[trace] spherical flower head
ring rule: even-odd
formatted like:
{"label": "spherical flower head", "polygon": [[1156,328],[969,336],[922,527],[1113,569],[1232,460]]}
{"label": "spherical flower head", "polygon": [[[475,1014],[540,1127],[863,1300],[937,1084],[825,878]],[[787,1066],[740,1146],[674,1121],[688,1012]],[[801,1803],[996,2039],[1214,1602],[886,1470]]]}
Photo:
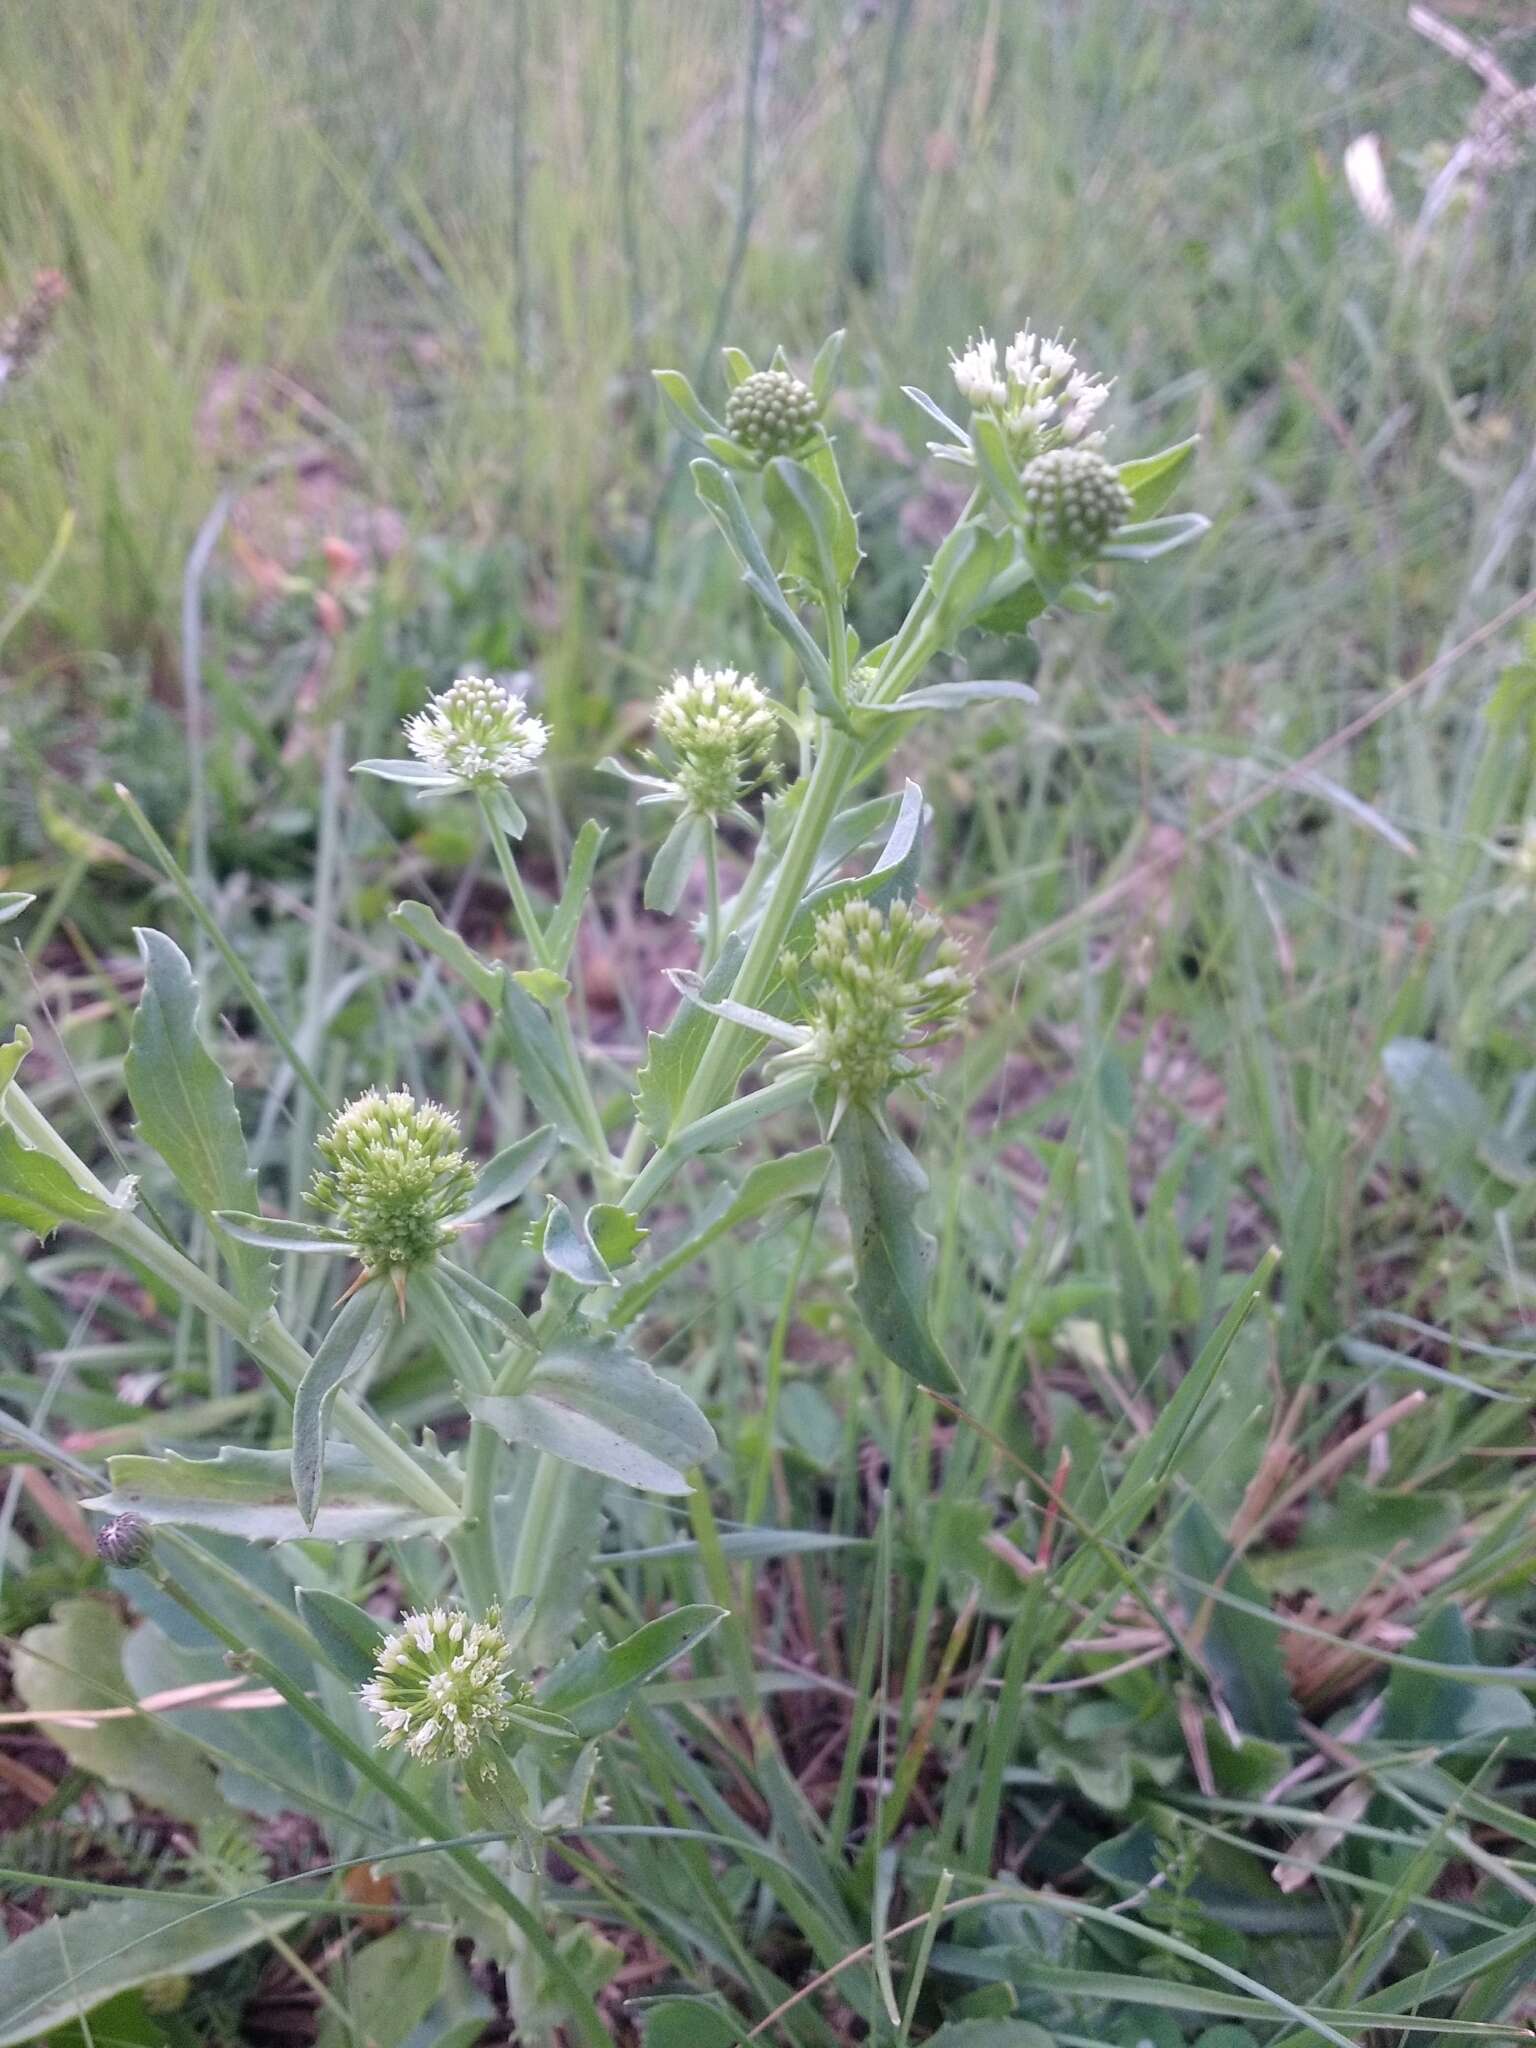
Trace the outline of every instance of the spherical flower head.
{"label": "spherical flower head", "polygon": [[1057,337],[1045,339],[1026,326],[1000,353],[998,343],[984,334],[972,340],[950,364],[958,390],[974,412],[988,412],[1001,423],[1014,456],[1020,462],[1057,447],[1099,448],[1105,436],[1093,423],[1109,396],[1110,384],[1079,366],[1074,346]]}
{"label": "spherical flower head", "polygon": [[511,1709],[528,1701],[532,1688],[508,1672],[509,1650],[496,1608],[477,1623],[463,1609],[438,1606],[407,1614],[378,1647],[373,1676],[360,1687],[360,1698],[380,1724],[379,1748],[404,1747],[410,1755],[424,1762],[464,1761],[484,1742],[501,1734],[510,1726]]}
{"label": "spherical flower head", "polygon": [[916,1070],[911,1055],[956,1030],[973,987],[957,943],[945,937],[940,919],[899,900],[884,913],[860,898],[824,914],[817,922],[803,969],[790,970],[794,979],[807,970],[815,979],[806,1005],[810,1035],[800,1054],[834,1080],[841,1098],[864,1105],[879,1103],[899,1080]]}
{"label": "spherical flower head", "polygon": [[1029,511],[1028,530],[1032,540],[1075,554],[1094,553],[1133,510],[1131,495],[1112,466],[1099,454],[1089,449],[1057,448],[1034,458],[1023,470],[1020,483]]}
{"label": "spherical flower head", "polygon": [[767,778],[778,725],[771,701],[753,676],[728,668],[710,671],[698,665],[690,675],[678,674],[662,693],[655,708],[655,729],[672,754],[672,782],[690,810],[712,818],[728,810]]}
{"label": "spherical flower head", "polygon": [[732,438],[743,447],[765,457],[794,454],[813,437],[821,409],[809,387],[784,370],[768,370],[750,374],[730,393],[725,412],[726,424]]}
{"label": "spherical flower head", "polygon": [[431,1259],[448,1234],[447,1221],[467,1204],[476,1176],[463,1150],[457,1118],[437,1104],[418,1102],[406,1089],[384,1094],[371,1090],[344,1107],[316,1143],[325,1165],[312,1179],[310,1200],[334,1215],[368,1273],[407,1271]]}
{"label": "spherical flower head", "polygon": [[471,787],[488,788],[529,771],[547,746],[548,732],[542,720],[528,712],[520,698],[492,679],[469,676],[459,679],[447,690],[431,698],[425,710],[405,722],[408,747],[424,764]]}

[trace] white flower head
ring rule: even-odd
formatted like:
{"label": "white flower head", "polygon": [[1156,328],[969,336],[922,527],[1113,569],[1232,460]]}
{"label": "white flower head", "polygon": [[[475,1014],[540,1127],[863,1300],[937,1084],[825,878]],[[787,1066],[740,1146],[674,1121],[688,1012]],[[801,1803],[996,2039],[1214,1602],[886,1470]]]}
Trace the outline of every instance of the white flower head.
{"label": "white flower head", "polygon": [[[983,334],[951,361],[957,387],[974,411],[990,413],[1003,427],[1016,460],[1022,462],[1059,447],[1100,448],[1105,436],[1093,423],[1109,395],[1109,383],[1079,366],[1075,346],[1059,334],[1046,339],[1027,326],[1018,331],[999,357],[997,343]],[[970,460],[968,451],[959,451],[957,459]]]}
{"label": "white flower head", "polygon": [[689,674],[678,673],[658,698],[654,718],[656,732],[670,755],[668,788],[690,811],[712,818],[731,810],[773,774],[772,753],[778,729],[774,704],[754,676],[729,668],[711,670],[699,665]]}
{"label": "white flower head", "polygon": [[431,699],[423,711],[406,721],[405,732],[409,749],[424,766],[463,788],[487,788],[527,773],[538,761],[547,747],[548,731],[542,720],[527,711],[522,699],[493,679],[467,675]]}
{"label": "white flower head", "polygon": [[374,1675],[360,1688],[359,1697],[380,1724],[379,1748],[402,1747],[422,1761],[464,1761],[488,1738],[501,1735],[511,1724],[513,1709],[530,1699],[531,1687],[508,1671],[508,1647],[497,1610],[491,1609],[483,1621],[473,1622],[463,1610],[438,1608],[405,1614],[398,1628],[384,1639],[376,1655]]}

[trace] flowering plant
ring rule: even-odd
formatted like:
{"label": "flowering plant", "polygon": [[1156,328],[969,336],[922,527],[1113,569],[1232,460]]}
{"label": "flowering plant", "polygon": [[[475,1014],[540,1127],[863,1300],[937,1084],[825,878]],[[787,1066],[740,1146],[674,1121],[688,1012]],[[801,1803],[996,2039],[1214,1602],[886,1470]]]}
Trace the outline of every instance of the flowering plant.
{"label": "flowering plant", "polygon": [[[656,1289],[728,1227],[835,1192],[846,1219],[850,1298],[874,1346],[915,1383],[953,1393],[960,1383],[931,1315],[924,1178],[891,1101],[922,1083],[932,1047],[963,1027],[977,964],[918,901],[926,810],[919,786],[870,794],[896,744],[931,715],[991,702],[1011,716],[1035,700],[1023,681],[968,678],[946,666],[969,633],[1022,635],[1044,614],[1106,605],[1100,565],[1143,562],[1197,536],[1204,521],[1161,514],[1194,445],[1114,466],[1097,422],[1109,390],[1065,344],[1023,332],[1006,348],[974,341],[953,363],[965,423],[913,392],[973,488],[894,635],[864,647],[847,616],[861,545],[828,425],[839,337],[800,380],[780,353],[765,371],[729,350],[724,418],[713,417],[677,371],[658,373],[662,396],[699,449],[693,482],[759,611],[791,659],[781,682],[700,665],[667,685],[654,707],[655,748],[615,767],[677,818],[649,864],[646,904],[672,914],[703,880],[696,969],[673,973],[680,999],[623,1092],[579,1036],[577,944],[605,835],[590,821],[574,840],[559,898],[540,902],[518,865],[528,819],[508,788],[539,767],[548,734],[518,696],[494,679],[462,677],[405,724],[406,753],[357,765],[424,798],[470,796],[504,884],[523,959],[515,968],[477,951],[424,901],[401,904],[394,929],[480,1001],[520,1084],[504,1123],[516,1134],[487,1160],[452,1111],[384,1079],[338,1108],[291,1040],[282,1050],[322,1114],[304,1216],[264,1208],[231,1085],[202,1038],[192,966],[163,933],[141,933],[145,977],[123,1075],[146,1165],[169,1170],[193,1253],[126,1180],[110,1189],[65,1142],[19,1079],[25,1032],[0,1055],[0,1215],[43,1236],[62,1226],[90,1231],[254,1360],[275,1390],[273,1441],[204,1458],[122,1453],[85,1506],[106,1518],[101,1549],[135,1599],[171,1602],[282,1696],[295,1738],[340,1761],[346,1798],[362,1801],[370,1827],[447,1845],[437,1865],[476,1939],[522,1973],[530,2012],[550,1997],[579,2014],[584,1993],[548,1933],[537,1883],[544,1837],[589,1824],[597,1738],[618,1724],[644,1681],[692,1648],[722,1617],[716,1605],[676,1609],[609,1643],[573,1645],[605,1487],[681,1495],[707,1485],[716,1432],[692,1393],[653,1369],[635,1332]],[[386,1422],[370,1398],[389,1357],[425,1359],[415,1426]],[[513,1206],[534,1267],[515,1288],[485,1277],[486,1254]],[[686,1169],[729,1184],[729,1200],[689,1225],[665,1199]],[[727,833],[755,848],[734,895],[723,895],[718,855]],[[308,1260],[343,1283],[329,1318],[298,1276]],[[249,1586],[230,1543],[278,1546]],[[730,1163],[770,1128],[775,1158],[741,1170]],[[391,1629],[372,1610],[386,1600],[408,1608]]]}

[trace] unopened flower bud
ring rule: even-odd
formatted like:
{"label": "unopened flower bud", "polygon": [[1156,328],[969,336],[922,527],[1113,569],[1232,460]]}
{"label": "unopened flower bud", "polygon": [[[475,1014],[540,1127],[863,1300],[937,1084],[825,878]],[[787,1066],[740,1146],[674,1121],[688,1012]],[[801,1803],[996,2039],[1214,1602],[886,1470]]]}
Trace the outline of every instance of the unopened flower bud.
{"label": "unopened flower bud", "polygon": [[95,1540],[98,1556],[105,1562],[118,1569],[131,1569],[142,1565],[149,1557],[152,1547],[152,1533],[148,1524],[142,1517],[129,1512],[112,1517],[98,1530]]}
{"label": "unopened flower bud", "polygon": [[1096,551],[1132,511],[1132,498],[1113,468],[1102,456],[1089,449],[1058,448],[1036,457],[1025,468],[1019,481],[1029,509],[1029,535],[1044,544],[1078,554]]}
{"label": "unopened flower bud", "polygon": [[731,436],[744,447],[766,456],[791,454],[803,447],[815,431],[820,409],[812,392],[804,383],[781,369],[752,373],[732,391],[726,405],[726,423]]}
{"label": "unopened flower bud", "polygon": [[911,1055],[956,1030],[973,985],[956,942],[945,937],[941,920],[900,899],[884,912],[858,898],[819,918],[803,969],[788,968],[793,981],[805,971],[816,977],[805,1002],[810,1037],[789,1058],[817,1065],[835,1082],[841,1097],[856,1103],[876,1104],[905,1076],[917,1070]]}
{"label": "unopened flower bud", "polygon": [[310,1189],[311,1202],[334,1215],[368,1273],[407,1270],[431,1259],[447,1235],[447,1220],[465,1206],[474,1184],[474,1172],[463,1151],[459,1123],[451,1113],[432,1102],[419,1102],[405,1089],[382,1095],[372,1089],[346,1106],[316,1143],[326,1166],[315,1174]]}
{"label": "unopened flower bud", "polygon": [[434,1762],[468,1759],[485,1739],[501,1735],[510,1724],[510,1710],[531,1698],[531,1687],[508,1671],[509,1649],[495,1608],[477,1623],[463,1609],[439,1607],[405,1614],[400,1625],[378,1647],[374,1675],[360,1689],[360,1698],[380,1724],[379,1748],[403,1747],[416,1759]]}

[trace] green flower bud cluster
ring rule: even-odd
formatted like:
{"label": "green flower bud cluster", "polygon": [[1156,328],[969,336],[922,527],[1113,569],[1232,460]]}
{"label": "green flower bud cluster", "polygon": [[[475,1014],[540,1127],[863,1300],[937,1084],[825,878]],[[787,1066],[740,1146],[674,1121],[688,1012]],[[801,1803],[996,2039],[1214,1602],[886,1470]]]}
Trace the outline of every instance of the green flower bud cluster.
{"label": "green flower bud cluster", "polygon": [[435,1103],[420,1103],[405,1089],[383,1095],[372,1089],[346,1106],[316,1143],[327,1166],[313,1175],[309,1200],[335,1217],[368,1273],[404,1271],[428,1261],[446,1239],[446,1221],[467,1204],[476,1176],[465,1154],[457,1118]]}
{"label": "green flower bud cluster", "polygon": [[785,962],[786,978],[796,985],[808,974],[813,979],[804,1000],[809,1036],[787,1059],[817,1065],[835,1082],[841,1099],[864,1105],[878,1104],[898,1081],[917,1070],[911,1055],[958,1029],[974,983],[963,967],[961,948],[945,935],[940,919],[899,899],[884,913],[860,898],[824,914],[815,925],[812,944],[802,967]]}
{"label": "green flower bud cluster", "polygon": [[1058,448],[1033,458],[1026,466],[1019,481],[1029,509],[1028,533],[1036,541],[1076,554],[1096,552],[1110,533],[1128,518],[1133,508],[1131,496],[1112,465],[1091,449]]}
{"label": "green flower bud cluster", "polygon": [[732,390],[726,405],[726,424],[732,438],[742,446],[765,457],[796,453],[812,438],[821,410],[810,388],[784,370],[767,370],[751,374]]}
{"label": "green flower bud cluster", "polygon": [[484,1740],[503,1734],[511,1722],[511,1710],[531,1699],[531,1686],[508,1672],[509,1649],[496,1608],[475,1623],[463,1609],[438,1607],[406,1614],[378,1648],[373,1676],[360,1688],[359,1698],[380,1723],[379,1748],[404,1747],[412,1757],[425,1762],[465,1761]]}
{"label": "green flower bud cluster", "polygon": [[772,702],[753,676],[740,674],[734,669],[707,670],[699,665],[690,676],[678,674],[659,697],[655,712],[655,729],[673,757],[671,783],[688,809],[712,819],[731,809],[770,776],[777,721]]}
{"label": "green flower bud cluster", "polygon": [[405,732],[410,749],[425,765],[470,787],[487,788],[528,771],[544,753],[549,733],[542,720],[528,712],[520,698],[492,679],[469,676],[457,680],[449,689],[431,698],[425,710],[406,721]]}

